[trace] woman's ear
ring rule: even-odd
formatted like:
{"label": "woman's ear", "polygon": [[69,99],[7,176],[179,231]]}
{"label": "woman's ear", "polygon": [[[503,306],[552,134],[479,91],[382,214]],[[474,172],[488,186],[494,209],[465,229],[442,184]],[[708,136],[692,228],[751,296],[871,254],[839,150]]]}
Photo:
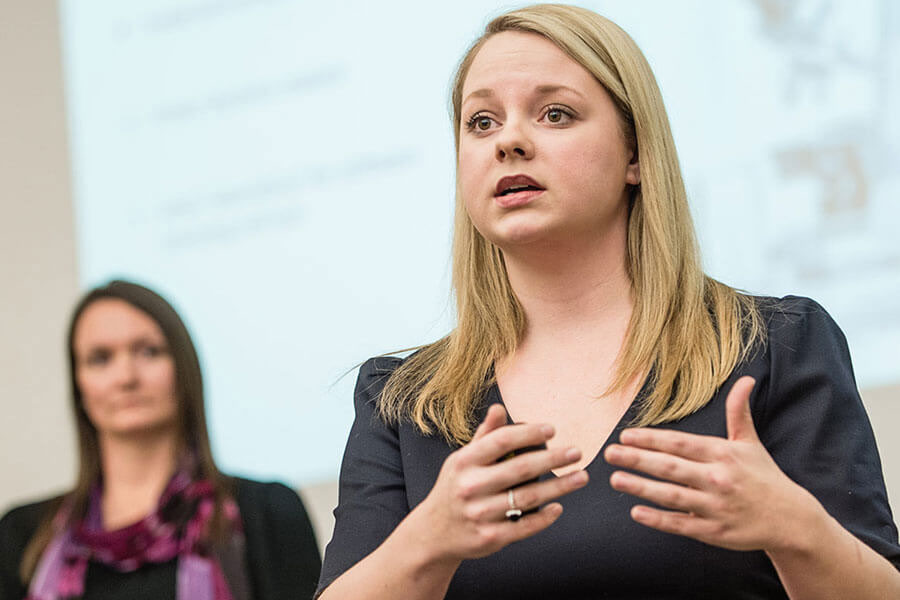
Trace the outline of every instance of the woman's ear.
{"label": "woman's ear", "polygon": [[634,151],[626,169],[626,183],[636,186],[640,184],[640,165],[637,152]]}

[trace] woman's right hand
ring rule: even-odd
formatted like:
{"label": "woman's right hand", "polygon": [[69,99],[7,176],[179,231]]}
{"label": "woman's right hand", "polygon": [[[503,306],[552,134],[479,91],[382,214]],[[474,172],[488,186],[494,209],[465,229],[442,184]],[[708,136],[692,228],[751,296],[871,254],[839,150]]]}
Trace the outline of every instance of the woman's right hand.
{"label": "woman's right hand", "polygon": [[[496,462],[511,452],[524,447],[542,445],[555,434],[551,425],[529,424],[507,425],[506,413],[502,405],[491,406],[470,442],[448,456],[429,495],[410,514],[405,525],[415,527],[420,548],[436,562],[455,562],[488,555],[511,543],[535,534],[551,525],[563,513],[560,503],[550,503],[516,521],[508,520],[505,515],[509,507],[508,489],[555,469],[569,465],[581,459],[581,452],[575,448],[545,449],[522,453],[504,461]],[[515,507],[525,512],[584,486],[588,480],[587,472],[580,470],[564,476],[526,484],[513,489]]]}
{"label": "woman's right hand", "polygon": [[[412,510],[378,548],[334,581],[321,595],[321,599],[359,598],[390,599],[401,597],[419,600],[444,598],[454,574],[462,560],[486,556],[513,542],[535,534],[551,525],[563,513],[560,503],[550,503],[516,521],[506,519],[509,489],[557,468],[572,464],[580,459],[581,452],[574,448],[556,448],[525,452],[503,461],[497,461],[515,450],[543,444],[555,434],[550,425],[530,424],[507,425],[503,406],[493,404],[470,442],[447,457],[429,495]],[[585,471],[576,471],[565,476],[521,485],[513,490],[515,506],[524,511],[537,507],[585,485],[588,479]]]}

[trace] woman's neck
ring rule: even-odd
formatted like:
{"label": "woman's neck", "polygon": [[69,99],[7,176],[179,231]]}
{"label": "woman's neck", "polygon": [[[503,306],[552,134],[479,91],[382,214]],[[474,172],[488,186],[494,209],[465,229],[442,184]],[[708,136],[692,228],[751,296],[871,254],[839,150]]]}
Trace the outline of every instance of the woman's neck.
{"label": "woman's neck", "polygon": [[625,244],[624,239],[600,239],[591,245],[583,244],[564,247],[557,246],[550,251],[522,253],[512,252],[504,253],[510,283],[524,310],[528,325],[523,342],[562,339],[593,337],[592,332],[607,330],[611,327],[621,331],[623,322],[627,327],[633,307],[632,289],[625,265]]}
{"label": "woman's neck", "polygon": [[[566,248],[554,247],[555,255],[549,253],[533,254],[530,261],[517,254],[505,256],[510,283],[524,309],[526,329],[515,350],[495,363],[495,372],[507,407],[513,419],[520,421],[552,421],[560,432],[559,440],[586,445],[588,461],[600,450],[591,446],[598,426],[604,440],[627,408],[637,391],[639,376],[633,376],[615,396],[608,393],[618,377],[617,365],[629,328],[633,307],[632,286],[625,266],[624,233],[620,243],[607,239],[596,240],[593,249],[586,244]],[[594,432],[585,433],[583,422],[596,420]],[[607,400],[601,403],[595,401],[602,397]]]}
{"label": "woman's neck", "polygon": [[102,512],[104,528],[108,530],[117,529],[138,521],[155,510],[162,493],[176,469],[179,450],[176,435],[167,433],[152,436],[146,436],[136,439],[130,437],[100,436],[101,464],[103,475]]}

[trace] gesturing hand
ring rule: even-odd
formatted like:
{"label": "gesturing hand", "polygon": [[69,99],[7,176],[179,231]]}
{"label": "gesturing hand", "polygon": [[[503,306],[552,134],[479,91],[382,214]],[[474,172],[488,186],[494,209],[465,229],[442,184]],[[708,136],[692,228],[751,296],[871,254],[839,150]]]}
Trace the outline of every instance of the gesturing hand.
{"label": "gesturing hand", "polygon": [[662,482],[621,471],[614,472],[609,479],[613,488],[645,499],[672,510],[664,510],[638,505],[631,510],[631,517],[639,523],[667,532],[691,537],[713,545],[736,550],[771,550],[787,546],[792,538],[821,507],[811,494],[788,478],[775,463],[757,436],[749,406],[749,396],[756,381],[746,376],[739,379],[730,390],[726,402],[727,439],[661,429],[638,428],[622,431],[619,444],[610,445],[605,452],[605,458],[610,464],[644,472]]}
{"label": "gesturing hand", "polygon": [[[459,560],[488,555],[515,541],[531,536],[552,524],[563,511],[559,503],[548,504],[533,514],[528,514],[513,523],[504,516],[509,507],[508,489],[552,470],[576,462],[582,454],[575,448],[545,449],[524,453],[498,463],[498,459],[519,448],[541,445],[555,434],[550,425],[526,424],[506,425],[506,413],[500,405],[492,405],[469,443],[451,454],[444,462],[435,484],[427,497],[413,512],[424,520],[416,520],[428,529],[422,540],[430,546],[436,558]],[[527,484],[514,489],[514,505],[523,511],[534,508],[583,486],[587,481],[587,474],[582,470],[566,476]]]}

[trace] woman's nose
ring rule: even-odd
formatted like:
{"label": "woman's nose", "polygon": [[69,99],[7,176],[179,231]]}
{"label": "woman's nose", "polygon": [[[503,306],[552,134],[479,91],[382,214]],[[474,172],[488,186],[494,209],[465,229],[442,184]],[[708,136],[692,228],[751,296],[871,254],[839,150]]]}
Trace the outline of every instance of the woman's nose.
{"label": "woman's nose", "polygon": [[114,376],[116,384],[125,387],[133,386],[138,380],[138,366],[135,357],[128,354],[123,354],[116,358],[114,368]]}
{"label": "woman's nose", "polygon": [[498,161],[503,161],[515,158],[519,158],[527,160],[534,156],[534,144],[530,137],[527,133],[524,126],[509,119],[496,139],[496,157]]}

